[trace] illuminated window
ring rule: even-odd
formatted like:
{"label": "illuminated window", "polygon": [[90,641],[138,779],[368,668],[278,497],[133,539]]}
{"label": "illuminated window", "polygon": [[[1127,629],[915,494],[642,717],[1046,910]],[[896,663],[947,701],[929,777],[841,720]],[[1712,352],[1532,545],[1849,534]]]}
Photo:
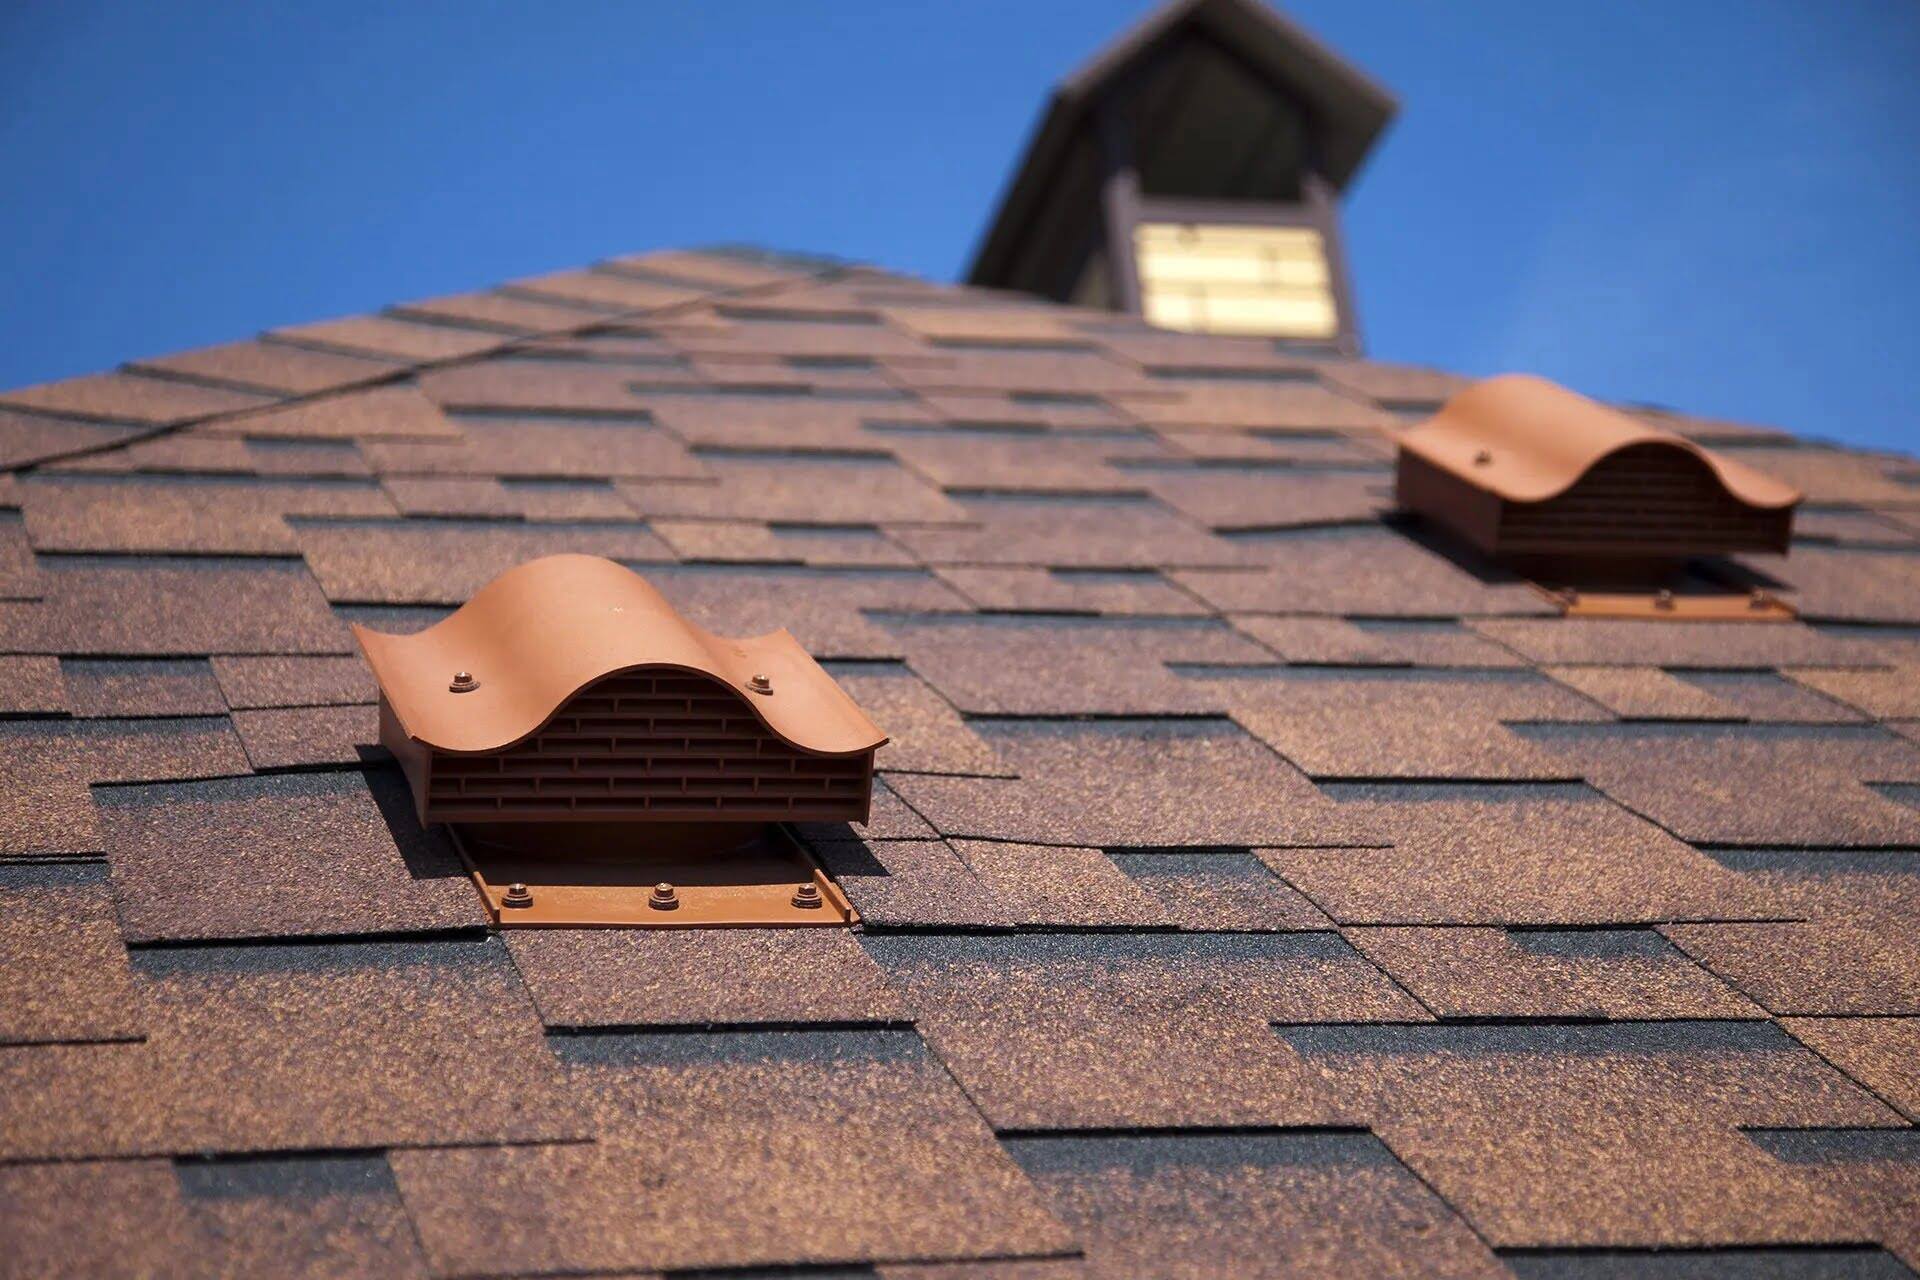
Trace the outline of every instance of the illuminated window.
{"label": "illuminated window", "polygon": [[1135,228],[1134,237],[1144,316],[1161,327],[1200,332],[1249,334],[1323,340],[1338,335],[1339,325],[1324,242],[1319,231],[1309,227],[1217,224],[1142,223]]}

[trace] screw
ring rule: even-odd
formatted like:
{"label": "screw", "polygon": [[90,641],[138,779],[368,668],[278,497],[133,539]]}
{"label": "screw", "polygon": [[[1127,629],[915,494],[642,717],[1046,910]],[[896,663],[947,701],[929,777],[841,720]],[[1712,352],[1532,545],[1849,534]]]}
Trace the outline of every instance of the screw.
{"label": "screw", "polygon": [[527,908],[533,905],[533,897],[525,883],[516,882],[509,885],[501,900],[502,906],[510,908]]}
{"label": "screw", "polygon": [[1476,451],[1473,457],[1473,464],[1482,466],[1490,464],[1493,459],[1493,455],[1490,450],[1482,448]]}
{"label": "screw", "polygon": [[1763,610],[1769,608],[1772,602],[1770,598],[1763,589],[1755,588],[1750,595],[1749,606],[1750,610]]}
{"label": "screw", "polygon": [[770,677],[764,674],[753,674],[748,683],[748,687],[754,692],[764,694],[771,694],[774,689]]}
{"label": "screw", "polygon": [[823,899],[816,884],[809,882],[799,886],[792,897],[791,903],[795,908],[816,909],[823,905]]}
{"label": "screw", "polygon": [[479,683],[473,675],[466,671],[458,671],[454,675],[448,687],[451,692],[462,693],[473,691],[479,687]]}
{"label": "screw", "polygon": [[658,910],[674,910],[680,905],[674,885],[667,882],[659,882],[653,889],[649,898],[649,907]]}
{"label": "screw", "polygon": [[1579,591],[1572,587],[1564,587],[1559,593],[1563,602],[1570,607],[1578,604],[1580,599]]}
{"label": "screw", "polygon": [[1675,607],[1674,595],[1671,589],[1663,588],[1656,591],[1655,600],[1656,609],[1670,610]]}

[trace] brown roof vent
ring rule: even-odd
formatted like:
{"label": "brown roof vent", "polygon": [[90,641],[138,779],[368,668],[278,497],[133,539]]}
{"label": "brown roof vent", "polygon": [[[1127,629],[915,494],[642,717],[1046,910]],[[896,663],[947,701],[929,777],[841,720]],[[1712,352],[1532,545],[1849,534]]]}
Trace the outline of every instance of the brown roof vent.
{"label": "brown roof vent", "polygon": [[1787,552],[1799,492],[1777,479],[1540,378],[1509,374],[1480,382],[1455,395],[1435,417],[1401,436],[1397,474],[1399,504],[1440,525],[1481,551],[1504,560],[1672,560],[1746,552]]}
{"label": "brown roof vent", "polygon": [[[470,862],[484,862],[480,847],[511,853],[512,879],[475,868],[489,901],[504,923],[615,923],[617,919],[534,919],[524,897],[540,905],[543,891],[527,883],[583,849],[612,875],[572,871],[574,881],[635,881],[636,859],[620,856],[623,848],[673,856],[683,866],[690,854],[779,844],[767,824],[867,820],[875,750],[888,740],[785,630],[743,640],[716,636],[686,620],[645,579],[616,563],[591,556],[561,555],[528,562],[499,576],[445,621],[412,636],[353,629],[380,686],[381,741],[402,764],[423,822],[450,824]],[[748,923],[693,910],[672,917],[690,922]]]}

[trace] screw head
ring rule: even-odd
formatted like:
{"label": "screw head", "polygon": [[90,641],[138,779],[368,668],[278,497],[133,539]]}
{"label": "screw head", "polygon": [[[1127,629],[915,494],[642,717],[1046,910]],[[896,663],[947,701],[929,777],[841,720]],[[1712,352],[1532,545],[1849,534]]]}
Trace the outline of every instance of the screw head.
{"label": "screw head", "polygon": [[1658,609],[1668,610],[1674,608],[1675,602],[1674,595],[1671,589],[1661,588],[1655,594],[1655,604]]}
{"label": "screw head", "polygon": [[659,882],[653,889],[649,897],[649,907],[658,910],[675,910],[680,904],[674,886],[668,882]]}
{"label": "screw head", "polygon": [[463,693],[473,691],[479,687],[479,681],[470,673],[463,670],[455,673],[448,686],[450,691],[456,693]]}
{"label": "screw head", "polygon": [[1763,589],[1756,588],[1752,591],[1749,601],[1749,609],[1754,610],[1763,610],[1771,606],[1772,600]]}
{"label": "screw head", "polygon": [[1578,604],[1580,600],[1580,592],[1575,588],[1570,586],[1561,589],[1559,596],[1566,606],[1573,606]]}
{"label": "screw head", "polygon": [[501,900],[502,906],[518,909],[532,907],[533,897],[527,885],[516,881],[508,886]]}
{"label": "screw head", "polygon": [[1473,457],[1473,464],[1480,466],[1489,465],[1493,459],[1493,455],[1490,449],[1481,448],[1476,451]]}
{"label": "screw head", "polygon": [[791,903],[795,908],[816,909],[823,905],[823,900],[817,885],[812,882],[807,882],[798,887],[792,897]]}
{"label": "screw head", "polygon": [[764,674],[754,674],[749,679],[748,686],[752,691],[762,694],[770,694],[774,691],[771,678]]}

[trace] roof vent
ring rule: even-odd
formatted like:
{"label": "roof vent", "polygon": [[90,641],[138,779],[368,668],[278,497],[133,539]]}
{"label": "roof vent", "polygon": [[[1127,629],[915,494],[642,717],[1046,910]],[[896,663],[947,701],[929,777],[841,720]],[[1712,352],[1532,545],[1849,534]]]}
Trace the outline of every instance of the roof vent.
{"label": "roof vent", "polygon": [[[444,622],[412,636],[353,629],[380,686],[381,738],[410,781],[420,819],[449,825],[502,924],[840,923],[851,917],[840,894],[774,823],[866,820],[869,812],[874,753],[887,739],[785,630],[745,640],[716,637],[684,619],[638,574],[603,558],[567,555],[539,559],[502,574]],[[836,911],[792,905],[802,887],[811,885]],[[718,877],[728,890],[718,898],[702,890]],[[756,867],[775,876],[752,893]],[[658,909],[663,884],[677,909]]]}
{"label": "roof vent", "polygon": [[1602,594],[1651,597],[1650,616],[1689,614],[1673,601],[1739,593],[1745,616],[1754,616],[1752,583],[1723,582],[1707,592],[1691,589],[1681,569],[1689,560],[1740,553],[1787,553],[1799,492],[1783,482],[1672,433],[1610,409],[1544,379],[1510,374],[1483,381],[1455,395],[1435,417],[1401,436],[1396,481],[1398,502],[1489,556],[1555,583],[1554,598],[1577,606],[1580,585],[1634,583],[1645,590]]}

